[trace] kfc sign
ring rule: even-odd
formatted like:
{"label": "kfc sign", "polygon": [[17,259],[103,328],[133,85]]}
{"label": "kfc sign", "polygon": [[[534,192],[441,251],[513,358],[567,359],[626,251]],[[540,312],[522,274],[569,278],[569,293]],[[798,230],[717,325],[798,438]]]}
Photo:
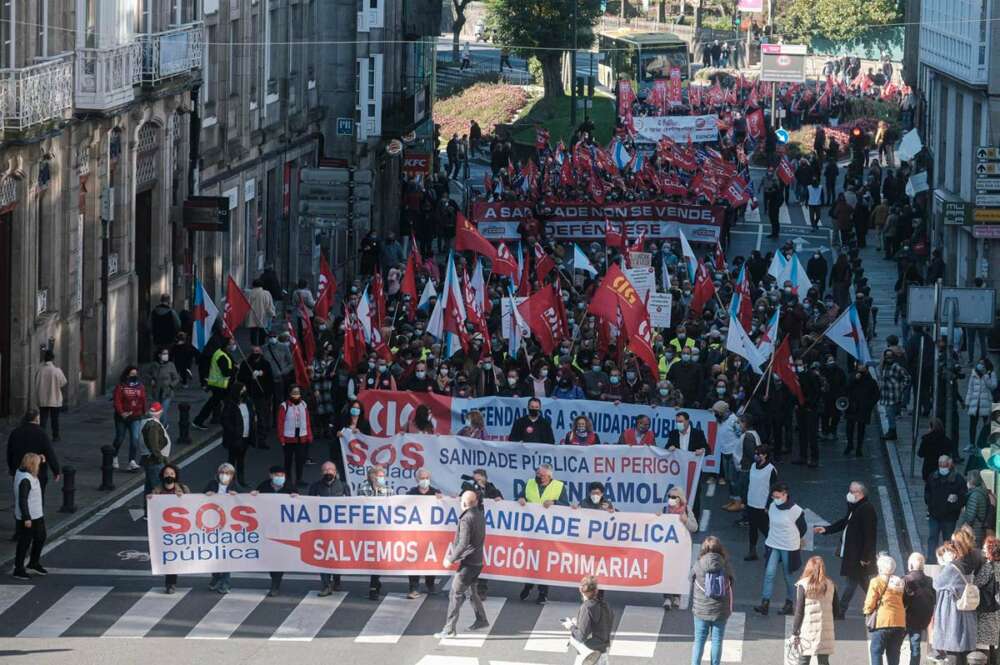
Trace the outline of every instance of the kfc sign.
{"label": "kfc sign", "polygon": [[432,156],[428,153],[414,152],[407,152],[403,159],[402,168],[404,175],[408,178],[422,179],[431,173]]}

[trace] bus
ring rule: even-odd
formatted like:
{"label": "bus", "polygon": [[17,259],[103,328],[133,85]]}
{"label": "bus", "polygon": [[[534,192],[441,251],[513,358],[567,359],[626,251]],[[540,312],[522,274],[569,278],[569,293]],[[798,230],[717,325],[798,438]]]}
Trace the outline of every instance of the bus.
{"label": "bus", "polygon": [[598,66],[598,79],[601,85],[614,90],[616,81],[625,77],[636,83],[637,90],[647,90],[652,87],[654,80],[670,78],[671,68],[679,68],[682,80],[687,80],[690,75],[690,61],[687,43],[675,34],[664,32],[638,32],[626,29],[598,33],[598,47],[601,59]]}

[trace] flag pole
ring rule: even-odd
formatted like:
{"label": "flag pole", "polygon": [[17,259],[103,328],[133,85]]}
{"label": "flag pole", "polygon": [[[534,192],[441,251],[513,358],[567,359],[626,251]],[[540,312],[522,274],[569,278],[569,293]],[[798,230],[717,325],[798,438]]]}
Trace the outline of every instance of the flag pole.
{"label": "flag pole", "polygon": [[[760,386],[768,376],[770,374],[774,359],[774,351],[773,351],[770,359],[755,387],[751,394],[739,411],[739,415],[743,415],[745,412],[747,407],[758,391]],[[765,391],[765,398],[767,395],[767,388]],[[768,386],[769,388],[769,381]]]}

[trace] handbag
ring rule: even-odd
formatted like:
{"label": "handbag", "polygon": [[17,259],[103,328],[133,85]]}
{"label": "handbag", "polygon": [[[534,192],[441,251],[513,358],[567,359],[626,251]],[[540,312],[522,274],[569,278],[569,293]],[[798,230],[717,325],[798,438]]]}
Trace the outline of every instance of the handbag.
{"label": "handbag", "polygon": [[784,661],[785,665],[798,665],[802,655],[802,647],[800,637],[790,636],[785,640],[785,657]]}
{"label": "handbag", "polygon": [[874,610],[865,616],[865,623],[866,629],[870,632],[877,630],[877,617],[878,611],[881,605],[884,594],[883,590],[883,594],[879,596],[879,599]]}

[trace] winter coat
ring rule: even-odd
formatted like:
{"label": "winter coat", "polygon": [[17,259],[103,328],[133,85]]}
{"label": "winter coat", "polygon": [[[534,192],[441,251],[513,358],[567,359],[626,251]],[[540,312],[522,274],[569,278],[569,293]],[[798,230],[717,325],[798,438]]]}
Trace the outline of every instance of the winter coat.
{"label": "winter coat", "polygon": [[61,369],[56,366],[50,361],[46,361],[39,370],[36,383],[36,400],[39,407],[48,408],[59,408],[63,406],[63,397],[62,388],[67,384],[67,380]]}
{"label": "winter coat", "polygon": [[158,362],[152,363],[147,367],[145,374],[145,381],[150,387],[149,398],[155,401],[164,401],[173,398],[176,386],[180,384],[181,378],[173,362],[169,361],[165,363]]}
{"label": "winter coat", "polygon": [[906,626],[908,631],[918,632],[926,629],[930,622],[934,612],[935,600],[935,593],[931,578],[922,571],[911,571],[904,578],[904,605],[906,613]]}
{"label": "winter coat", "polygon": [[868,498],[864,497],[860,502],[848,505],[847,515],[825,528],[825,534],[829,535],[844,532],[842,539],[843,552],[840,572],[841,576],[851,579],[862,579],[871,577],[877,573],[875,565],[877,542],[877,514],[874,506]]}
{"label": "winter coat", "polygon": [[873,612],[877,612],[876,621],[876,629],[887,628],[905,628],[906,622],[906,616],[903,599],[904,583],[901,578],[894,576],[887,578],[879,574],[870,581],[862,613],[867,616]]}
{"label": "winter coat", "polygon": [[[1000,611],[988,612],[977,611],[977,644],[982,645],[1000,645]],[[981,589],[995,589],[994,584],[1000,584],[1000,562],[994,562],[986,561],[975,577],[975,584]]]}
{"label": "winter coat", "polygon": [[836,588],[832,581],[828,579],[826,593],[820,594],[807,592],[808,580],[800,579],[796,584],[796,600],[793,629],[793,635],[798,636],[802,656],[832,655],[836,643],[834,618],[837,601]]}
{"label": "winter coat", "polygon": [[955,527],[956,532],[963,525],[968,524],[973,531],[977,543],[983,543],[987,528],[993,528],[993,524],[987,524],[990,500],[986,489],[981,486],[968,490],[963,508]]}
{"label": "winter coat", "polygon": [[864,424],[870,424],[872,413],[880,397],[880,391],[877,383],[866,370],[859,379],[856,373],[851,374],[847,384],[846,393],[848,400],[848,407],[845,413],[846,419],[860,422]]}
{"label": "winter coat", "polygon": [[247,314],[244,323],[245,326],[250,327],[265,328],[269,327],[271,320],[275,315],[275,309],[272,294],[261,287],[254,287],[246,294],[247,300],[250,306],[250,310]]}
{"label": "winter coat", "polygon": [[225,449],[232,452],[243,451],[256,440],[256,429],[257,425],[256,418],[252,403],[246,403],[249,417],[249,431],[246,441],[243,436],[243,418],[239,401],[229,399],[224,402],[221,419],[222,423],[223,439],[222,444]]}
{"label": "winter coat", "polygon": [[981,375],[974,371],[969,374],[965,403],[968,415],[985,417],[990,415],[993,391],[997,388],[997,379],[995,373],[991,371]]}
{"label": "winter coat", "polygon": [[[145,389],[141,382],[137,382],[133,385],[129,383],[118,383],[113,392],[113,402],[116,417],[130,421],[138,420],[145,416],[147,407]],[[128,417],[123,415],[128,412]]]}
{"label": "winter coat", "polygon": [[937,473],[939,457],[944,454],[951,454],[952,450],[952,445],[949,438],[943,432],[931,431],[922,436],[918,451],[918,457],[922,457],[922,478],[926,481],[933,474]]}
{"label": "winter coat", "polygon": [[[944,476],[934,472],[926,481],[924,494],[925,502],[930,517],[939,520],[950,521],[958,519],[963,504],[967,489],[967,482],[953,468],[948,475]],[[947,500],[950,495],[957,495],[957,500],[951,503]]]}
{"label": "winter coat", "polygon": [[968,577],[962,575],[956,565],[944,565],[932,582],[937,594],[934,615],[934,627],[931,643],[932,648],[941,651],[967,653],[975,649],[977,638],[977,616],[975,611],[961,611],[956,608],[957,600],[962,596]]}
{"label": "winter coat", "polygon": [[[735,579],[728,561],[725,557],[717,553],[708,553],[700,556],[692,568],[689,579],[693,582],[692,607],[692,612],[695,617],[707,621],[727,620],[731,613],[733,586]],[[707,597],[704,585],[706,573],[717,573],[722,571],[728,582],[727,595],[720,599]]]}

